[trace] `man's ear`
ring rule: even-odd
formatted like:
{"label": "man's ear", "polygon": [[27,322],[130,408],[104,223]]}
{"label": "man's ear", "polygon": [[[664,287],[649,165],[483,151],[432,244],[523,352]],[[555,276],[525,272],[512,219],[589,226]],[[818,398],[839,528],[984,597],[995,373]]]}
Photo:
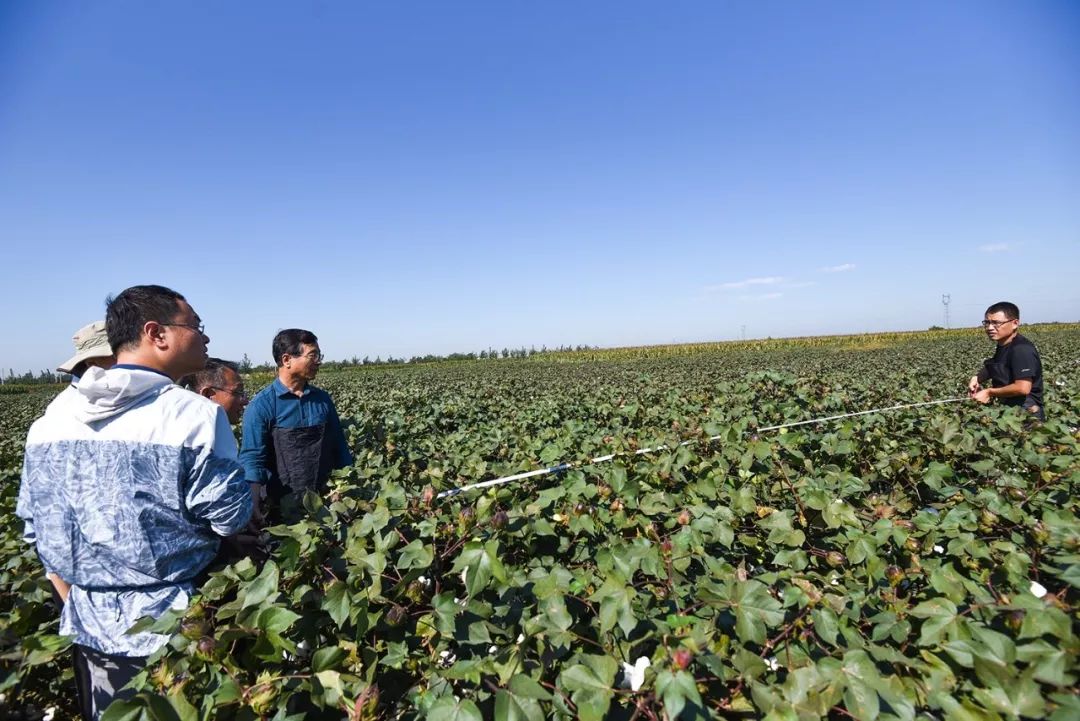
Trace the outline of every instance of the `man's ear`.
{"label": "man's ear", "polygon": [[147,321],[143,327],[143,336],[149,338],[155,346],[160,348],[164,346],[165,342],[165,326],[155,321]]}
{"label": "man's ear", "polygon": [[209,399],[214,395],[215,389],[211,387],[205,387],[198,391],[199,394]]}

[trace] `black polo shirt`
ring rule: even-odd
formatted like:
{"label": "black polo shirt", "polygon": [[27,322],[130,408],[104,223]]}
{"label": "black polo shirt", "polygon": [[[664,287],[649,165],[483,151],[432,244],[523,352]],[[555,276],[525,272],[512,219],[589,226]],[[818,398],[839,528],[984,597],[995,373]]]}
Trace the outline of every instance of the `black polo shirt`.
{"label": "black polo shirt", "polygon": [[993,358],[986,360],[984,364],[995,388],[1008,385],[1017,380],[1030,379],[1032,383],[1030,393],[1025,397],[1016,396],[996,399],[1005,405],[1029,407],[1033,404],[1043,407],[1043,380],[1040,357],[1034,343],[1018,333],[1009,344],[998,345]]}

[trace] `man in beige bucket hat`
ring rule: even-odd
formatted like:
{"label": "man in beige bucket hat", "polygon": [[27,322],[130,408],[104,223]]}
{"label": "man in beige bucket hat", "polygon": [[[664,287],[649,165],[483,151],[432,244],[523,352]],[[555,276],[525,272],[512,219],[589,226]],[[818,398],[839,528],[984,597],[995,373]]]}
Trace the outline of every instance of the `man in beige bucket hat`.
{"label": "man in beige bucket hat", "polygon": [[109,343],[104,321],[96,321],[79,329],[72,338],[76,354],[56,368],[59,372],[73,375],[73,383],[77,383],[87,368],[91,366],[96,366],[106,370],[115,364],[115,357]]}

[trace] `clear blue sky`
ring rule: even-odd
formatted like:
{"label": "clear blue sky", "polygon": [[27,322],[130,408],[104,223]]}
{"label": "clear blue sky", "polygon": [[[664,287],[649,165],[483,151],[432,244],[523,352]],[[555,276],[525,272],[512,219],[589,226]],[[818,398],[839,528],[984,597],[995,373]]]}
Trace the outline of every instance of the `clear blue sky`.
{"label": "clear blue sky", "polygon": [[951,293],[953,324],[975,324],[988,303],[1012,298],[1028,320],[1080,320],[1080,2],[543,2],[264,2],[11,2],[0,4],[0,304],[6,324],[4,369],[50,368],[68,356],[72,331],[103,314],[104,296],[136,283],[163,283],[184,293],[207,323],[213,354],[265,361],[277,329],[299,325],[316,331],[329,358],[420,354],[548,344],[620,345],[720,339],[759,336],[922,328],[942,321],[941,293]]}

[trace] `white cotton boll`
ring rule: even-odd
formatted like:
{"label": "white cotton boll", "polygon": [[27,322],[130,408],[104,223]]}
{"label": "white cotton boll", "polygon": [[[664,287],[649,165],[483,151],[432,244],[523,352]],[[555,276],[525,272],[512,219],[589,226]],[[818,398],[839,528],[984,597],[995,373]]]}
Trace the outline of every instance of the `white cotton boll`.
{"label": "white cotton boll", "polygon": [[938,553],[939,554],[944,554],[945,552],[945,548],[940,545],[934,545],[933,548],[934,552]]}
{"label": "white cotton boll", "polygon": [[623,661],[622,667],[623,677],[619,684],[621,688],[628,688],[633,691],[639,691],[644,682],[645,670],[652,664],[648,657],[642,656],[632,665]]}
{"label": "white cotton boll", "polygon": [[44,714],[41,721],[53,721],[58,707],[51,706],[46,709]]}
{"label": "white cotton boll", "polygon": [[767,668],[771,671],[777,671],[780,667],[779,663],[775,657],[768,657],[765,661]]}
{"label": "white cotton boll", "polygon": [[421,576],[417,579],[420,584],[426,588],[430,587],[432,583],[430,579],[425,576]]}
{"label": "white cotton boll", "polygon": [[558,523],[563,521],[563,517],[560,513],[556,513],[552,515],[552,520]]}
{"label": "white cotton boll", "polygon": [[439,665],[444,668],[448,668],[456,662],[456,655],[448,650],[440,651],[440,658]]}
{"label": "white cotton boll", "polygon": [[522,633],[521,632],[517,638],[516,643],[520,644],[524,641],[525,641],[526,636]]}
{"label": "white cotton boll", "polygon": [[488,650],[489,655],[493,655],[497,653],[498,649],[499,648],[495,645],[491,645]]}
{"label": "white cotton boll", "polygon": [[1047,595],[1048,592],[1046,588],[1037,582],[1032,581],[1029,589],[1032,594],[1038,598],[1042,598]]}

